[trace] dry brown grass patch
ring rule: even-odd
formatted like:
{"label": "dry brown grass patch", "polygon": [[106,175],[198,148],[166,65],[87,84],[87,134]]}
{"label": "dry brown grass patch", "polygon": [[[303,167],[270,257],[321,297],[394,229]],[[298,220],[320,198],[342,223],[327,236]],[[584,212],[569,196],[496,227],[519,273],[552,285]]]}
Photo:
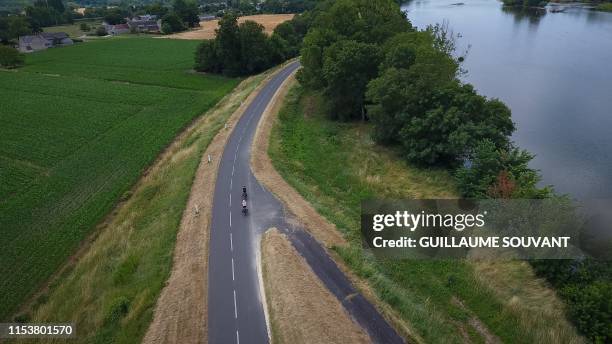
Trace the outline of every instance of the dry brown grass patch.
{"label": "dry brown grass patch", "polygon": [[340,302],[329,292],[288,240],[286,236],[275,229],[270,229],[262,238],[262,255],[264,282],[271,320],[273,340],[278,343],[370,343],[369,338],[358,325],[354,323]]}
{"label": "dry brown grass patch", "polygon": [[[215,37],[215,30],[217,29],[219,20],[215,19],[216,20],[204,21],[200,22],[200,27],[196,29],[188,31],[161,37],[175,39],[189,39],[193,40],[212,39]],[[284,22],[293,18],[295,14],[264,14],[260,15],[244,16],[238,19],[239,23],[249,20],[254,21],[264,26],[265,31],[267,34],[271,34],[276,26]]]}

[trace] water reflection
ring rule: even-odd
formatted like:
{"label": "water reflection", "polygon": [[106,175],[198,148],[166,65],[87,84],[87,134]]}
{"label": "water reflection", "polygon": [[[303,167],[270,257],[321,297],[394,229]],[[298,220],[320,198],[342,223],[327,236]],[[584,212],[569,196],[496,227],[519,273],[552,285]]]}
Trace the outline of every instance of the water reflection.
{"label": "water reflection", "polygon": [[[609,66],[612,56],[612,13],[597,12],[572,4],[564,4],[565,11],[557,13],[544,13],[504,8],[500,2],[493,0],[415,0],[404,6],[412,23],[419,28],[446,21],[453,31],[462,35],[457,47],[461,52],[469,44],[471,48],[464,67],[469,72],[464,78],[485,95],[499,98],[508,104],[512,111],[517,130],[513,137],[519,146],[537,155],[531,166],[542,171],[545,183],[554,185],[557,190],[581,198],[612,198],[612,70]],[[452,6],[456,1],[465,1],[463,6]]]}
{"label": "water reflection", "polygon": [[512,15],[516,23],[527,22],[532,25],[537,26],[544,15],[546,15],[547,11],[545,8],[528,8],[522,7],[502,6],[501,8],[502,12]]}

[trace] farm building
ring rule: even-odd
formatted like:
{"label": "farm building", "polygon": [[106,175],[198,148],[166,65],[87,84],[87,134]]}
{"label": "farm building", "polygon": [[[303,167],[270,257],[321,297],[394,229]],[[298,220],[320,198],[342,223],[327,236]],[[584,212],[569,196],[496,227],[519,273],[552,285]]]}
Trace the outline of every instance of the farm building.
{"label": "farm building", "polygon": [[120,24],[112,25],[105,22],[104,21],[103,25],[108,34],[113,35],[118,35],[128,33],[130,32],[130,28],[128,24]]}
{"label": "farm building", "polygon": [[38,34],[34,35],[23,36],[19,37],[18,50],[21,52],[33,52],[47,49],[51,47],[57,47],[61,46],[72,45],[73,42],[66,33],[62,32],[57,32],[51,33],[43,32]]}
{"label": "farm building", "polygon": [[157,33],[161,32],[161,20],[156,17],[158,16],[152,15],[140,15],[142,16],[137,16],[128,21],[127,24],[130,30],[137,32],[148,33]]}

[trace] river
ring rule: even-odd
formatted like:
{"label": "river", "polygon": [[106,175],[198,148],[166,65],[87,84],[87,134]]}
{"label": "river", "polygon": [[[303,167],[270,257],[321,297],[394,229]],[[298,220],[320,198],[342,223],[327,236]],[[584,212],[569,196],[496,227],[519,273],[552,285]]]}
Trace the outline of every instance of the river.
{"label": "river", "polygon": [[[449,28],[459,35],[457,51],[461,52],[470,47],[464,66],[468,73],[462,79],[473,84],[481,94],[501,99],[511,108],[517,129],[512,138],[519,146],[535,154],[531,167],[541,170],[544,184],[553,185],[556,191],[579,199],[612,197],[612,13],[603,13],[569,5],[563,13],[536,13],[504,9],[497,0],[414,0],[402,6],[413,25],[423,29],[430,24],[446,22]],[[462,1],[462,6],[453,4]]]}

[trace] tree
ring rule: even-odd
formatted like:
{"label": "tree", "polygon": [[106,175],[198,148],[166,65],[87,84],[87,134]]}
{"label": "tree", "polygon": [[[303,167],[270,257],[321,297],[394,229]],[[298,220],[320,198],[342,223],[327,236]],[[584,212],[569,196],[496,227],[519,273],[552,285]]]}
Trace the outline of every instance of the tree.
{"label": "tree", "polygon": [[322,68],[324,83],[323,93],[332,105],[332,118],[346,120],[358,118],[365,119],[364,99],[366,87],[369,81],[377,75],[377,68],[380,62],[380,54],[379,49],[375,44],[363,43],[352,40],[341,40],[325,49]]}
{"label": "tree", "polygon": [[104,26],[101,25],[97,27],[96,31],[96,35],[99,36],[104,36],[108,35],[108,33]]}
{"label": "tree", "polygon": [[29,23],[25,17],[21,16],[11,16],[9,17],[0,17],[0,43],[7,44],[11,41],[16,40],[19,36],[28,35],[32,33],[32,29]]}
{"label": "tree", "polygon": [[454,81],[457,74],[458,65],[451,57],[435,49],[433,43],[433,37],[426,32],[410,32],[397,35],[386,42],[383,46],[383,58],[380,68],[380,75],[369,84],[367,92],[367,97],[372,104],[369,108],[369,116],[374,125],[373,137],[376,141],[386,144],[401,144],[400,131],[412,116],[425,113],[433,105],[430,101],[435,90],[441,88],[445,85]]}
{"label": "tree", "polygon": [[344,38],[366,43],[381,44],[391,37],[399,33],[412,31],[413,29],[404,12],[402,12],[397,4],[392,1],[384,0],[339,0],[333,2],[333,5],[328,9],[322,10],[314,21],[314,27],[326,30],[330,30]]}
{"label": "tree", "polygon": [[220,57],[222,57],[224,68],[224,73],[230,75],[240,75],[241,59],[241,48],[239,30],[236,15],[231,13],[226,15],[219,21],[219,25],[216,31],[216,38],[218,45],[218,52]]}
{"label": "tree", "polygon": [[199,11],[196,3],[191,1],[181,0],[175,0],[173,4],[173,9],[174,11],[188,27],[194,27],[199,25],[199,17],[198,15]]}
{"label": "tree", "polygon": [[287,56],[293,57],[298,55],[301,48],[301,43],[304,36],[297,32],[295,24],[297,22],[293,20],[286,21],[278,25],[274,30],[272,35],[283,39],[286,44],[285,52]]}
{"label": "tree", "polygon": [[243,22],[239,26],[240,51],[241,69],[241,74],[253,74],[264,70],[270,65],[271,55],[272,54],[271,47],[268,42],[268,38],[264,32],[264,26],[251,20]]}
{"label": "tree", "polygon": [[18,67],[24,64],[25,59],[24,55],[20,53],[14,48],[8,46],[0,45],[0,67],[7,68],[13,68]]}
{"label": "tree", "polygon": [[238,26],[236,16],[232,14],[226,14],[221,20],[214,40],[207,40],[201,43],[196,52],[196,61],[195,66],[196,70],[206,72],[221,73],[232,76],[253,74],[264,70],[284,60],[286,56],[287,42],[278,35],[267,36],[262,25],[252,21],[246,21]]}
{"label": "tree", "polygon": [[126,19],[124,18],[128,15],[127,14],[118,8],[112,8],[107,11],[104,17],[104,21],[111,25],[114,25],[126,23]]}
{"label": "tree", "polygon": [[185,27],[180,17],[176,13],[172,12],[165,15],[162,19],[162,32],[165,34],[170,34],[175,32],[179,32],[185,30]]}
{"label": "tree", "polygon": [[485,139],[476,144],[465,165],[458,169],[456,173],[459,189],[464,197],[477,198],[501,197],[506,198],[545,198],[551,196],[551,190],[547,188],[539,188],[537,185],[541,179],[539,173],[528,166],[534,155],[510,145],[505,149],[497,147],[491,140]]}
{"label": "tree", "polygon": [[160,18],[167,14],[168,12],[168,8],[163,5],[163,4],[159,2],[156,2],[151,4],[144,7],[144,11],[149,14],[156,15],[160,17]]}
{"label": "tree", "polygon": [[65,11],[65,7],[62,1],[63,0],[46,0],[48,6],[55,9],[58,13],[64,13]]}
{"label": "tree", "polygon": [[213,39],[208,40],[204,40],[198,47],[196,53],[196,64],[195,69],[199,71],[214,73],[218,73],[222,72],[223,68],[223,64],[219,55],[219,51],[217,41]]}
{"label": "tree", "polygon": [[[381,55],[378,47],[396,34],[412,31],[412,26],[397,4],[388,0],[340,0],[333,2],[324,2],[317,8],[315,16],[312,20],[312,27],[304,38],[301,50],[303,67],[298,73],[298,80],[305,86],[312,89],[322,89],[333,110],[333,116],[340,119],[365,118],[365,92],[367,83],[376,76]],[[283,33],[290,36],[288,28],[281,28]],[[356,82],[355,86],[349,86],[349,82]],[[352,81],[343,83],[342,78]],[[350,63],[355,66],[352,73]],[[354,52],[357,56],[349,56]]]}

